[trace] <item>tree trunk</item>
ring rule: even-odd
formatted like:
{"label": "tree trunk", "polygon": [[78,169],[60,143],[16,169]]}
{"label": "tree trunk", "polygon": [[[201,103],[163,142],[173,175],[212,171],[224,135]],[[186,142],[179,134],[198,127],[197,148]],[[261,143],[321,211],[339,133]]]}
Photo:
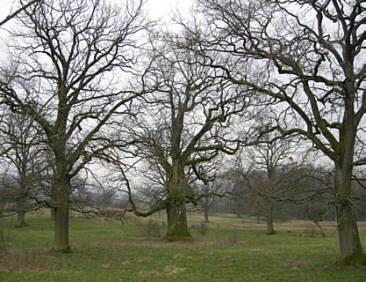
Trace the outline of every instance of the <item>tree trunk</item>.
{"label": "tree trunk", "polygon": [[168,226],[166,240],[171,241],[184,241],[192,239],[190,234],[188,230],[187,221],[186,211],[184,202],[180,200],[170,200],[167,206]]}
{"label": "tree trunk", "polygon": [[209,223],[209,211],[208,207],[205,206],[204,209],[204,223]]}
{"label": "tree trunk", "polygon": [[17,211],[17,223],[15,227],[24,227],[29,225],[25,222],[25,217],[26,213],[23,209],[22,211]]}
{"label": "tree trunk", "polygon": [[50,210],[50,218],[53,222],[55,219],[55,208],[51,207]]}
{"label": "tree trunk", "polygon": [[268,213],[266,217],[266,226],[267,228],[266,233],[267,235],[271,235],[275,234],[274,228],[273,225],[273,208],[271,205],[268,210]]}
{"label": "tree trunk", "polygon": [[55,196],[56,205],[55,212],[55,222],[54,245],[53,250],[59,252],[65,252],[63,253],[71,252],[71,248],[69,244],[69,198],[70,184],[67,178],[56,179]]}
{"label": "tree trunk", "polygon": [[173,173],[171,178],[168,183],[167,215],[168,226],[167,229],[166,240],[171,241],[181,241],[192,240],[191,235],[188,230],[186,210],[185,201],[185,188],[186,183],[185,182],[183,169],[179,169],[179,167],[173,167]]}
{"label": "tree trunk", "polygon": [[336,208],[337,222],[340,251],[341,259],[344,264],[360,264],[364,259],[362,253],[362,249],[352,202],[350,197],[351,193],[351,173],[347,169],[347,167],[336,165],[335,184],[337,201]]}
{"label": "tree trunk", "polygon": [[15,227],[24,227],[29,225],[25,222],[25,220],[26,210],[25,212],[26,203],[25,199],[19,199],[16,204],[17,212],[17,225],[16,223]]}
{"label": "tree trunk", "polygon": [[318,227],[319,230],[322,235],[322,237],[326,237],[326,235],[323,230],[321,226],[317,220],[313,220],[314,224]]}

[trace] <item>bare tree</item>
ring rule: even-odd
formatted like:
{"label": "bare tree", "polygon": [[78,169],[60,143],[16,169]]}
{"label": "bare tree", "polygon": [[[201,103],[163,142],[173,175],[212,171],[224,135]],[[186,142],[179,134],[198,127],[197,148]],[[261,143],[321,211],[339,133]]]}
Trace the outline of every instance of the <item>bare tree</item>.
{"label": "bare tree", "polygon": [[146,24],[142,14],[142,1],[135,3],[126,0],[124,7],[118,8],[108,5],[102,0],[53,0],[38,2],[27,8],[16,18],[19,30],[11,35],[18,40],[10,47],[14,55],[12,65],[17,67],[3,71],[0,87],[2,102],[6,104],[11,111],[18,113],[28,113],[41,127],[46,144],[52,152],[55,170],[54,175],[55,227],[54,250],[65,252],[71,251],[69,243],[69,215],[71,188],[70,182],[92,159],[94,155],[115,144],[121,145],[124,141],[113,134],[114,130],[113,124],[115,115],[128,114],[131,101],[141,92],[129,90],[129,81],[137,66],[138,34],[145,29]]}
{"label": "bare tree", "polygon": [[190,181],[194,178],[206,181],[206,177],[200,173],[198,167],[215,159],[220,153],[233,154],[239,148],[239,142],[228,128],[234,115],[238,114],[248,107],[249,98],[245,99],[233,88],[228,88],[225,82],[216,78],[209,68],[201,66],[195,55],[191,52],[179,47],[182,42],[173,36],[165,36],[162,43],[157,43],[151,66],[145,76],[145,86],[151,90],[151,95],[144,97],[140,114],[130,130],[135,139],[135,155],[143,159],[153,159],[164,182],[164,194],[155,202],[150,210],[142,212],[133,208],[136,215],[147,216],[165,208],[167,212],[168,227],[166,240],[190,240],[191,236],[187,227],[186,202],[196,203],[198,199],[190,186]]}
{"label": "bare tree", "polygon": [[9,112],[3,120],[0,127],[2,143],[8,144],[2,147],[9,147],[2,155],[6,169],[3,173],[9,173],[7,182],[8,198],[16,203],[15,210],[18,216],[17,227],[21,227],[26,226],[25,217],[27,211],[38,208],[37,205],[31,205],[29,202],[30,196],[38,183],[39,185],[40,175],[43,165],[43,160],[41,156],[42,152],[42,148],[38,145],[40,142],[38,132],[29,116],[25,115],[19,115]]}
{"label": "bare tree", "polygon": [[232,194],[232,187],[228,180],[228,176],[225,170],[227,169],[225,157],[222,153],[221,155],[217,157],[209,162],[202,163],[195,167],[195,171],[197,171],[200,178],[193,178],[191,183],[192,191],[198,199],[198,203],[203,211],[204,223],[209,223],[209,213],[215,203],[219,198],[228,197]]}
{"label": "bare tree", "polygon": [[31,0],[29,1],[19,1],[21,5],[20,6],[20,7],[13,12],[9,12],[11,13],[4,19],[0,21],[0,26],[4,25],[6,23],[17,16],[19,14],[26,9],[37,2],[42,1],[44,0]]}
{"label": "bare tree", "polygon": [[200,195],[199,198],[199,205],[202,207],[203,211],[203,219],[204,223],[209,223],[209,219],[210,211],[219,197],[221,198],[231,192],[229,188],[231,188],[223,186],[220,182],[220,178],[218,176],[215,180],[199,185],[195,185],[195,194]]}
{"label": "bare tree", "polygon": [[[296,1],[242,1],[200,0],[207,27],[205,30],[191,29],[192,42],[196,43],[195,51],[211,61],[208,65],[222,71],[222,75],[235,84],[250,88],[279,102],[277,114],[272,117],[277,124],[273,129],[277,129],[282,135],[299,134],[312,141],[316,148],[328,156],[335,166],[335,186],[337,198],[336,204],[340,253],[343,262],[347,264],[358,263],[364,259],[351,198],[351,179],[354,165],[364,165],[364,159],[354,159],[355,138],[363,139],[360,128],[366,111],[366,101],[365,78],[366,66],[364,61],[365,53],[365,0],[339,1],[310,1],[306,0]],[[225,59],[218,59],[210,55],[219,52],[225,55]]]}
{"label": "bare tree", "polygon": [[264,141],[256,144],[246,150],[240,157],[240,166],[242,181],[242,189],[241,193],[244,193],[243,197],[247,199],[246,203],[249,204],[250,208],[256,211],[258,215],[262,215],[266,218],[267,230],[266,234],[270,235],[275,233],[273,226],[273,221],[275,209],[280,209],[279,200],[288,191],[289,187],[297,187],[301,186],[302,176],[298,175],[294,178],[294,174],[298,174],[300,163],[295,163],[293,157],[296,153],[294,147],[294,140],[277,139],[272,142],[270,136],[266,135]]}

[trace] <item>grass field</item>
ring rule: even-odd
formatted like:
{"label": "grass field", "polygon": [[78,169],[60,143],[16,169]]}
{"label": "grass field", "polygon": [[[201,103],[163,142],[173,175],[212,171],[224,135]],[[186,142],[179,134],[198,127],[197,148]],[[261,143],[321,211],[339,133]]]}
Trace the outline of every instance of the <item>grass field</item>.
{"label": "grass field", "polygon": [[[50,253],[53,236],[53,223],[46,215],[35,214],[28,217],[29,226],[24,228],[14,228],[15,218],[2,219],[1,224],[6,245],[5,252],[0,255],[0,281],[366,281],[366,267],[341,267],[334,264],[339,256],[335,222],[321,222],[327,236],[323,239],[313,223],[302,221],[292,221],[275,224],[277,235],[265,235],[265,223],[257,224],[252,218],[237,218],[233,215],[211,216],[211,224],[201,225],[202,215],[190,215],[189,224],[195,240],[191,243],[169,243],[161,240],[165,230],[165,216],[142,219],[130,216],[124,223],[94,219],[72,218],[70,228],[71,240],[73,252],[69,254]],[[363,245],[366,246],[366,222],[359,225]]]}

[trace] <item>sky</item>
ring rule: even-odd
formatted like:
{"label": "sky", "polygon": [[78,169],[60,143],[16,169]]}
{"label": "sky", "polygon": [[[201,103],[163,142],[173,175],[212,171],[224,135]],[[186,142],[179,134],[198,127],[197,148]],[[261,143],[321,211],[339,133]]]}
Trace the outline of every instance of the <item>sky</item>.
{"label": "sky", "polygon": [[152,18],[159,19],[169,19],[171,10],[172,11],[179,11],[182,15],[183,16],[189,16],[190,10],[190,8],[193,2],[193,0],[148,0],[148,12],[151,16]]}
{"label": "sky", "polygon": [[[189,17],[190,13],[190,8],[194,0],[145,0],[146,2],[147,16],[152,20],[162,20],[167,23],[173,16],[173,12],[179,12],[181,16],[185,17]],[[17,6],[18,0],[0,0],[1,7],[0,10],[0,22],[8,16],[10,12],[15,12]],[[5,46],[4,42],[6,42],[6,34],[0,27],[0,44],[3,46]],[[11,21],[7,23],[2,27],[8,28],[11,25]],[[108,1],[112,1],[117,3],[121,3],[123,1],[115,0],[105,0]],[[5,59],[4,55],[0,56],[0,60]],[[0,46],[0,54],[2,53],[1,49],[2,47]]]}
{"label": "sky", "polygon": [[[175,11],[177,10],[184,16],[189,16],[190,7],[194,0],[144,0],[148,2],[147,3],[148,14],[151,18],[155,20],[159,19],[168,20],[171,15],[171,11]],[[14,3],[18,2],[15,0],[0,0],[1,5],[0,14],[0,20],[4,19],[8,15],[11,10],[14,10]]]}
{"label": "sky", "polygon": [[[187,18],[191,16],[191,7],[195,0],[145,0],[146,6],[146,13],[148,17],[152,20],[161,20],[165,26],[169,28],[174,30],[174,26],[168,24],[174,13],[178,11],[182,17]],[[10,13],[15,11],[19,0],[0,0],[1,7],[0,10],[0,21],[4,20]],[[0,28],[0,61],[4,55],[4,51],[3,47],[6,45],[7,39],[8,34],[3,30],[10,27],[12,22],[10,21]],[[123,3],[123,1],[117,0],[105,0],[117,3]],[[130,1],[139,1],[137,0],[127,0]]]}

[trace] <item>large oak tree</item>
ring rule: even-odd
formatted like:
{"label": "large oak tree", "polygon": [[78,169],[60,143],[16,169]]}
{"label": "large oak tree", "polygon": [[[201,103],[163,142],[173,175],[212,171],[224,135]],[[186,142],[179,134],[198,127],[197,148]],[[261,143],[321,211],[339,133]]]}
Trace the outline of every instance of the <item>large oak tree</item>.
{"label": "large oak tree", "polygon": [[[366,92],[365,88],[366,68],[365,61],[366,13],[364,0],[339,1],[335,0],[307,0],[293,1],[289,0],[247,1],[199,0],[207,27],[200,30],[191,28],[192,42],[196,42],[196,51],[207,59],[211,58],[209,65],[214,68],[222,70],[222,75],[234,84],[249,87],[265,96],[271,97],[280,103],[275,128],[283,135],[299,134],[307,138],[334,163],[335,171],[336,206],[341,259],[347,263],[357,262],[362,256],[362,250],[351,198],[351,179],[354,165],[364,164],[364,160],[354,159],[355,142],[357,138],[361,138],[360,131],[366,110]],[[212,52],[224,54],[225,59],[218,60],[210,56]],[[296,124],[289,123],[289,118],[296,120]]]}
{"label": "large oak tree", "polygon": [[1,100],[13,112],[29,115],[42,129],[44,142],[52,153],[54,169],[53,181],[54,185],[55,226],[54,251],[70,252],[69,235],[69,215],[71,188],[70,182],[92,159],[94,155],[108,147],[125,142],[116,137],[113,126],[114,116],[128,114],[130,103],[139,94],[138,90],[131,91],[129,81],[138,64],[137,55],[139,48],[139,33],[145,29],[146,23],[143,15],[142,2],[124,1],[124,5],[118,8],[110,5],[102,0],[52,0],[37,2],[27,7],[18,15],[15,28],[11,35],[14,39],[9,48],[12,55],[10,68],[3,68],[0,86]]}
{"label": "large oak tree", "polygon": [[147,216],[159,210],[166,209],[167,213],[168,227],[166,239],[171,241],[178,240],[186,240],[191,238],[187,225],[186,202],[196,203],[200,196],[195,194],[189,184],[192,178],[204,180],[208,176],[202,174],[199,168],[215,159],[220,153],[233,154],[239,147],[239,140],[228,126],[232,123],[235,116],[248,109],[252,98],[242,96],[235,87],[228,87],[228,83],[217,77],[214,70],[202,65],[194,53],[182,47],[184,40],[173,36],[164,36],[162,41],[155,43],[150,67],[144,77],[144,84],[151,94],[144,96],[141,102],[141,110],[130,130],[135,142],[133,151],[136,157],[153,160],[161,175],[165,186],[161,195],[148,211],[139,211],[133,204],[133,209],[136,215]]}

